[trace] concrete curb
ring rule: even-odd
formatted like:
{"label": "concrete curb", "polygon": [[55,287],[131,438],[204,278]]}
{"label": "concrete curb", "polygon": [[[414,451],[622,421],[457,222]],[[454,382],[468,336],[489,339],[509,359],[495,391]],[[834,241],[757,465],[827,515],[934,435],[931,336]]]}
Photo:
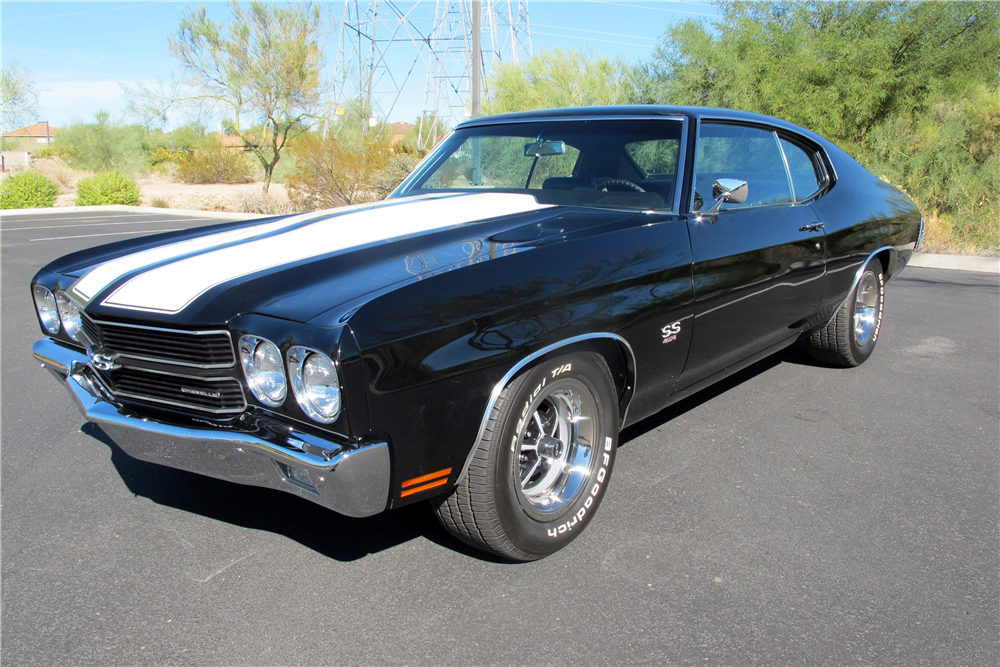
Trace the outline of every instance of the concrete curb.
{"label": "concrete curb", "polygon": [[908,265],[913,267],[943,269],[976,272],[1000,274],[1000,258],[980,257],[923,253],[915,253]]}
{"label": "concrete curb", "polygon": [[110,212],[115,211],[141,213],[157,213],[165,215],[179,215],[185,217],[231,220],[244,220],[269,217],[274,217],[269,215],[245,213],[189,210],[139,206],[115,205],[107,205],[103,206],[78,206],[20,209],[5,209],[0,212],[0,216],[13,215],[41,215],[53,213],[98,212]]}

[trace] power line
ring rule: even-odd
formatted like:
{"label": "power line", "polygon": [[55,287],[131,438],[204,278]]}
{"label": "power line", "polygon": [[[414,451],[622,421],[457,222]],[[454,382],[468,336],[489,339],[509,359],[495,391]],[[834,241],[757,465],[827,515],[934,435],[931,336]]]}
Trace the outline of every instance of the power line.
{"label": "power line", "polygon": [[[533,26],[566,30],[599,34],[609,36],[616,36],[655,41],[658,39],[654,37],[641,36],[608,32],[574,28],[563,26],[549,25],[537,23],[533,23]],[[546,33],[537,33],[540,34],[548,34]]]}
{"label": "power line", "polygon": [[685,14],[715,18],[720,18],[720,14],[711,14],[681,10],[670,9],[659,7],[653,7],[645,5],[639,5],[617,2],[613,2],[606,0],[581,0],[587,2],[591,2],[597,4],[603,4],[622,7],[628,7],[683,14]]}
{"label": "power line", "polygon": [[627,42],[610,40],[573,35],[562,35],[532,30],[533,34],[557,37],[562,38],[570,38],[596,42],[608,43],[632,46],[643,48],[655,48],[656,44],[638,44]]}

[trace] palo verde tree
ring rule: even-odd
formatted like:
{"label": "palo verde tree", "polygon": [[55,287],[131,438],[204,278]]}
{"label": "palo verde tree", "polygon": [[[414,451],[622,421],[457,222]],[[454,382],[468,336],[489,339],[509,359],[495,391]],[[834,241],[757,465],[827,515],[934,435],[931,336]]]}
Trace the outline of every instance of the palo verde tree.
{"label": "palo verde tree", "polygon": [[16,62],[12,62],[3,66],[0,72],[0,126],[5,130],[15,129],[31,122],[37,113],[38,96],[31,73]]}
{"label": "palo verde tree", "polygon": [[483,111],[492,114],[544,108],[626,104],[634,101],[632,77],[632,68],[621,58],[610,59],[579,50],[564,50],[557,47],[553,52],[545,49],[522,64],[499,63],[486,83],[487,97]]}
{"label": "palo verde tree", "polygon": [[324,60],[320,40],[328,30],[328,22],[319,6],[309,2],[281,4],[258,2],[241,3],[231,0],[227,22],[220,23],[208,17],[205,8],[188,9],[167,45],[182,67],[183,77],[165,94],[163,85],[157,92],[143,87],[129,90],[131,111],[147,118],[156,117],[163,121],[173,107],[186,107],[200,116],[221,111],[227,115],[224,125],[239,136],[258,159],[264,170],[263,192],[267,193],[274,170],[290,140],[311,128],[320,117],[321,101],[320,75]]}

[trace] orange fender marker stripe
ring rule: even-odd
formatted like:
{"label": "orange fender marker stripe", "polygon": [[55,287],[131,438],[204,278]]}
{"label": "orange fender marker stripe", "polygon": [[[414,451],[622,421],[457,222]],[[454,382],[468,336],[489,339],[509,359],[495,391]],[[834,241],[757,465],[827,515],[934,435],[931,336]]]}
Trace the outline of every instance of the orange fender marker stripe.
{"label": "orange fender marker stripe", "polygon": [[441,486],[447,483],[447,477],[446,477],[439,480],[420,486],[408,489],[401,492],[400,497],[405,497],[414,494],[436,487]]}
{"label": "orange fender marker stripe", "polygon": [[[431,473],[402,482],[402,491],[400,497],[404,497],[429,489],[446,484],[448,476],[452,470],[450,467],[436,472]],[[425,484],[423,482],[431,482]]]}

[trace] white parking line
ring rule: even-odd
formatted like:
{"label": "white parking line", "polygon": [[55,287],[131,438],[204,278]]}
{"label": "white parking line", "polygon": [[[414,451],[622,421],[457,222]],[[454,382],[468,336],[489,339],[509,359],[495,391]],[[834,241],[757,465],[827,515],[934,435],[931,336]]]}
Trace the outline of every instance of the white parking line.
{"label": "white parking line", "polygon": [[76,227],[93,226],[139,225],[146,224],[161,224],[165,222],[180,222],[190,220],[193,222],[199,222],[206,219],[196,219],[182,218],[173,220],[134,221],[126,222],[99,222],[53,226],[44,226],[17,228],[0,228],[0,232],[25,231],[30,231],[42,229],[76,228]]}
{"label": "white parking line", "polygon": [[48,241],[96,237],[116,235],[152,234],[162,232],[181,231],[178,229],[163,229],[159,230],[146,230],[127,232],[117,232],[97,234],[71,236],[30,239],[31,242],[42,241]]}
{"label": "white parking line", "polygon": [[[147,217],[158,214],[152,213],[124,213],[122,214],[92,215],[80,217],[55,217],[39,216],[39,222],[45,222],[71,220],[83,222],[88,222],[103,219],[109,219],[120,220],[135,217]],[[177,215],[166,212],[169,209],[165,209],[161,215],[177,218],[186,219],[207,220],[211,220],[214,218],[202,218],[194,216]],[[17,217],[15,216],[0,216],[1,217]],[[20,220],[17,222],[25,222]]]}

